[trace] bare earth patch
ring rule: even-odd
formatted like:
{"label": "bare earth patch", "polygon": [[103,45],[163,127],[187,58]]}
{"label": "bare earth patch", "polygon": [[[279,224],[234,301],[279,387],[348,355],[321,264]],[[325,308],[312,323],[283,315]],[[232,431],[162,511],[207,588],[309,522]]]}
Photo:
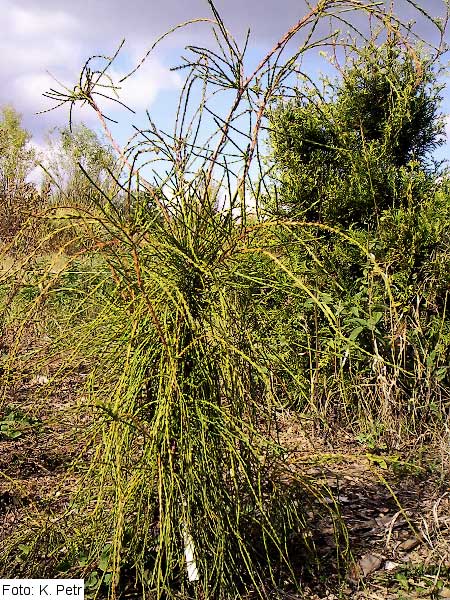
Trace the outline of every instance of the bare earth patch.
{"label": "bare earth patch", "polygon": [[[334,436],[333,441],[326,441],[323,436],[306,431],[299,418],[287,413],[280,417],[279,441],[291,451],[292,467],[326,482],[334,492],[347,528],[352,559],[347,574],[339,579],[333,566],[335,554],[334,530],[327,523],[317,532],[316,545],[328,575],[321,580],[305,582],[305,596],[311,600],[346,598],[382,600],[402,600],[418,598],[450,598],[450,495],[448,471],[423,460],[421,464],[402,458],[400,451],[393,455],[370,452],[345,434]],[[53,515],[64,514],[72,491],[76,488],[78,477],[71,469],[72,461],[83,451],[76,433],[83,425],[71,411],[81,379],[77,374],[70,376],[63,388],[46,396],[46,402],[36,403],[36,398],[45,387],[45,380],[29,381],[17,389],[7,408],[10,413],[16,410],[18,415],[33,415],[33,419],[17,417],[17,437],[2,435],[0,442],[0,549],[17,531],[42,518],[42,528],[50,510]],[[8,416],[0,412],[0,423]]]}

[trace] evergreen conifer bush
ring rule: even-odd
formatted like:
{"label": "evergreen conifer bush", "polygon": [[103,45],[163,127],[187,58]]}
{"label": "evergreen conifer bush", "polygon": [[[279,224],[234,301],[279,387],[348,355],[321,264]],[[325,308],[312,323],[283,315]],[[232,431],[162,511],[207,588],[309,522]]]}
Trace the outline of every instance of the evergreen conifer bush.
{"label": "evergreen conifer bush", "polygon": [[368,427],[386,427],[397,444],[406,431],[433,430],[429,421],[445,419],[448,388],[446,341],[448,328],[447,277],[442,266],[449,249],[447,241],[448,215],[442,166],[434,164],[430,153],[443,142],[443,118],[439,111],[442,87],[438,82],[439,67],[436,61],[389,37],[379,47],[371,44],[341,66],[337,81],[326,83],[324,92],[313,86],[294,89],[294,99],[279,104],[270,114],[270,133],[274,164],[274,193],[266,201],[267,210],[289,220],[301,219],[309,222],[308,229],[294,229],[283,237],[284,243],[297,245],[291,253],[297,271],[333,308],[339,327],[332,327],[323,312],[305,297],[293,314],[303,314],[302,329],[295,328],[290,334],[297,347],[302,347],[300,363],[293,371],[300,386],[300,407],[306,403],[329,417],[355,422],[359,427],[368,415]]}

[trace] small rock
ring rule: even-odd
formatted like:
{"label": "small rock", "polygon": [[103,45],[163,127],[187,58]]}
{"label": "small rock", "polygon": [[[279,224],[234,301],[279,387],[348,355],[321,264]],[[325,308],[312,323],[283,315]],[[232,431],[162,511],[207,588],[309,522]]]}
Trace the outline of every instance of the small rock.
{"label": "small rock", "polygon": [[36,384],[40,385],[44,385],[48,383],[49,381],[49,379],[44,375],[37,375],[36,377],[32,379],[30,383],[33,385],[37,385]]}
{"label": "small rock", "polygon": [[401,566],[400,564],[393,561],[387,560],[385,563],[384,569],[387,571],[392,571]]}
{"label": "small rock", "polygon": [[382,563],[382,559],[378,556],[371,554],[366,554],[357,562],[364,576],[366,576],[376,571],[381,567]]}
{"label": "small rock", "polygon": [[450,589],[449,587],[445,587],[440,590],[439,595],[440,598],[450,598]]}
{"label": "small rock", "polygon": [[406,540],[399,545],[399,550],[406,552],[408,552],[414,549],[422,543],[422,539],[415,537],[414,538],[410,538]]}

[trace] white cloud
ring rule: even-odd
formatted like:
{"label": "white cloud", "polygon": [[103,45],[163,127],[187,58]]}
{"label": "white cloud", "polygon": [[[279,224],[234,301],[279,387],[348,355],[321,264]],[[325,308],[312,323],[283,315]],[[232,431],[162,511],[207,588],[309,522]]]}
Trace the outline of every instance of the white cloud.
{"label": "white cloud", "polygon": [[[59,7],[47,0],[37,3],[25,1],[18,3],[7,0],[0,0],[0,9],[4,24],[0,38],[0,56],[7,57],[0,65],[0,105],[11,104],[24,115],[24,126],[39,136],[51,125],[63,125],[67,123],[68,107],[36,118],[35,113],[52,107],[56,104],[42,95],[52,87],[63,91],[50,73],[71,90],[76,82],[85,59],[92,54],[102,53],[105,49],[98,38],[104,34],[104,27],[98,28],[99,22],[88,18],[92,7],[83,7],[88,11],[74,10],[74,5],[62,1]],[[124,82],[120,95],[121,101],[138,111],[150,107],[161,90],[178,88],[180,84],[180,76],[172,72],[155,56],[144,63],[134,76]],[[126,62],[134,65],[137,56],[141,57],[147,48],[135,35],[131,43],[122,51],[123,57],[111,74],[116,83],[126,73],[119,68]],[[90,127],[96,122],[96,115],[88,106],[77,108],[74,114],[76,120],[85,122]],[[119,110],[119,105],[98,98],[99,104],[112,117]],[[106,43],[107,53],[117,48],[117,41]],[[113,15],[104,25],[109,27],[114,20]],[[80,13],[84,15],[82,24],[79,18]],[[116,17],[115,26],[121,27]]]}
{"label": "white cloud", "polygon": [[33,113],[47,108],[52,105],[43,98],[42,94],[55,84],[45,70],[62,71],[61,76],[66,77],[79,63],[82,49],[77,39],[79,35],[81,26],[76,18],[60,9],[48,10],[40,3],[28,8],[0,0],[1,13],[5,24],[0,39],[0,56],[7,57],[0,65],[0,105],[8,103],[12,104],[23,114],[28,122],[32,122]]}
{"label": "white cloud", "polygon": [[41,94],[48,91],[50,87],[54,87],[55,83],[51,76],[46,73],[31,72],[16,77],[12,82],[12,90],[18,102],[19,106],[23,105],[32,107],[35,112],[47,109],[53,104]]}
{"label": "white cloud", "polygon": [[[129,78],[120,84],[120,89],[118,89],[119,100],[134,110],[140,110],[148,108],[153,102],[160,91],[167,89],[177,89],[181,87],[182,81],[179,75],[173,72],[156,59],[152,59],[147,61]],[[119,82],[121,78],[125,75],[125,72],[119,71],[113,69],[110,74],[114,82]]]}
{"label": "white cloud", "polygon": [[[9,94],[5,101],[10,103],[25,117],[24,126],[30,131],[37,127],[40,131],[58,126],[64,126],[68,124],[69,106],[67,105],[54,111],[44,112],[56,106],[56,102],[42,95],[52,87],[64,91],[59,84],[47,73],[31,72],[20,75],[12,80],[9,87]],[[72,115],[75,122],[83,121],[87,126],[94,126],[97,122],[96,116],[90,107],[86,106],[77,106]],[[61,83],[70,88],[73,84],[64,79]]]}
{"label": "white cloud", "polygon": [[2,62],[1,73],[2,77],[14,77],[15,75],[36,70],[43,72],[47,69],[51,69],[56,66],[70,66],[74,64],[78,65],[80,49],[72,42],[63,38],[53,37],[48,38],[44,44],[42,40],[30,40],[26,43],[22,43],[16,38],[6,38],[4,35],[0,42],[0,52],[2,56],[7,56],[10,60]]}
{"label": "white cloud", "polygon": [[13,35],[23,36],[27,38],[31,36],[39,36],[58,33],[67,33],[77,29],[78,25],[77,20],[74,16],[62,11],[52,10],[51,12],[43,10],[42,7],[34,7],[34,10],[21,8],[14,6],[10,8],[9,18],[12,28]]}

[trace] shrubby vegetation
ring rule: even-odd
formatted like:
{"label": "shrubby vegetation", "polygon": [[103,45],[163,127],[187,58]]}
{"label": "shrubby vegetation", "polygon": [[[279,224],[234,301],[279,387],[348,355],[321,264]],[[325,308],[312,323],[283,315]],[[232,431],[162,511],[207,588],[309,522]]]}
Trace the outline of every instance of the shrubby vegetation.
{"label": "shrubby vegetation", "polygon": [[[112,597],[119,594],[130,577],[144,594],[168,597],[183,594],[222,598],[238,597],[255,590],[264,598],[280,588],[297,589],[301,561],[313,572],[315,518],[332,518],[345,551],[345,536],[326,486],[291,468],[288,450],[278,441],[277,418],[285,408],[306,416],[331,434],[338,425],[372,437],[375,445],[396,447],[415,434],[430,439],[448,422],[450,324],[448,314],[450,214],[450,183],[444,168],[432,162],[433,151],[443,142],[438,58],[421,55],[402,37],[348,46],[347,61],[336,81],[298,83],[288,100],[281,85],[292,72],[295,59],[270,67],[270,60],[298,31],[313,29],[333,6],[325,1],[298,23],[249,78],[244,77],[244,53],[231,37],[213,6],[220,53],[191,46],[195,59],[185,59],[188,72],[172,137],[151,124],[136,147],[124,149],[120,156],[87,127],[61,130],[60,156],[46,170],[50,191],[37,218],[47,224],[36,236],[33,252],[18,259],[34,291],[29,300],[15,294],[20,333],[45,307],[51,338],[48,348],[27,354],[37,370],[57,356],[64,365],[54,374],[54,384],[83,365],[86,377],[80,408],[86,415],[86,448],[92,448],[89,462],[81,467],[83,486],[74,497],[66,526],[36,530],[26,567],[42,574],[42,547],[65,548],[64,568],[71,573],[102,573],[95,582]],[[199,139],[207,104],[206,87],[236,90],[236,99],[227,118],[218,121],[215,150]],[[24,181],[30,159],[25,150],[27,136],[14,113],[5,113],[2,135],[2,153],[24,163],[17,180]],[[107,72],[91,70],[89,60],[72,95],[54,99],[87,102],[101,116],[95,97],[95,74]],[[144,153],[162,155],[166,172],[149,183],[137,165]],[[36,267],[49,242],[68,262],[60,269]],[[236,126],[244,114],[250,121],[248,146],[242,150]],[[190,123],[191,87],[200,82],[204,93]],[[56,549],[46,555],[45,569],[51,574],[60,566]],[[20,532],[3,553],[9,560],[23,540]],[[270,133],[265,157],[259,142],[262,124]],[[5,366],[18,359],[18,345],[2,359]],[[371,5],[367,14],[384,22],[389,17]],[[16,238],[29,231],[31,220],[21,219]],[[268,169],[255,179],[252,160]],[[198,577],[184,577],[194,559]],[[234,168],[237,147],[241,170]],[[5,383],[11,367],[3,367]],[[15,575],[24,565],[14,562]],[[262,73],[269,83],[262,91]]]}
{"label": "shrubby vegetation", "polygon": [[3,242],[12,240],[31,213],[36,203],[35,189],[27,181],[28,176],[36,165],[36,155],[33,149],[29,147],[30,134],[21,127],[21,116],[10,106],[6,106],[1,109],[0,137],[0,238]]}
{"label": "shrubby vegetation", "polygon": [[[271,142],[277,174],[273,200],[268,199],[267,208],[284,219],[308,221],[308,225],[282,236],[282,243],[288,247],[295,243],[295,250],[288,250],[298,273],[336,317],[334,323],[305,295],[295,311],[290,308],[291,336],[303,350],[303,359],[294,372],[303,382],[303,399],[315,396],[314,405],[324,407],[327,417],[344,417],[351,422],[366,415],[368,427],[387,430],[394,439],[427,425],[434,416],[445,414],[448,382],[448,320],[447,309],[448,277],[444,273],[450,250],[448,242],[448,181],[438,165],[433,165],[432,153],[443,141],[443,121],[439,112],[440,92],[432,63],[390,41],[368,48],[351,61],[337,82],[327,82],[323,93],[313,86],[296,90],[296,98],[280,104],[270,115]],[[298,331],[298,314],[303,322],[303,330]]]}

